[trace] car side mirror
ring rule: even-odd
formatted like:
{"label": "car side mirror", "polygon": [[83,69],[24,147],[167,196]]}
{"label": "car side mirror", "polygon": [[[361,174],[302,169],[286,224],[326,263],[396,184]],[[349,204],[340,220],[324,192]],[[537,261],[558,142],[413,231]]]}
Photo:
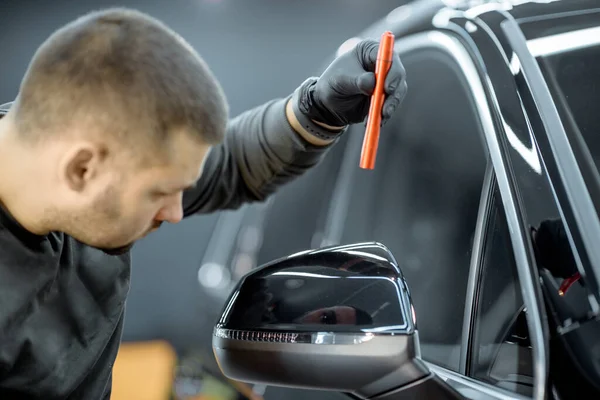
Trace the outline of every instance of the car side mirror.
{"label": "car side mirror", "polygon": [[362,243],[350,245],[330,247],[303,252],[271,262],[251,272],[240,281],[226,303],[213,334],[213,350],[220,368],[226,377],[239,381],[286,387],[340,391],[365,399],[392,400],[408,398],[458,399],[463,398],[443,381],[431,373],[421,359],[415,315],[408,288],[402,273],[392,254],[384,245],[377,243]]}

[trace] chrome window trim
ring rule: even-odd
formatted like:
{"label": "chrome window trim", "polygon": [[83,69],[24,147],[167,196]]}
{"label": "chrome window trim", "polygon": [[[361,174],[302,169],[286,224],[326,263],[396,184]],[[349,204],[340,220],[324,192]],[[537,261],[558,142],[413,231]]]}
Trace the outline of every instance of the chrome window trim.
{"label": "chrome window trim", "polygon": [[467,362],[471,355],[470,347],[476,305],[475,300],[475,295],[477,291],[477,287],[481,279],[482,269],[483,268],[482,261],[483,248],[485,243],[485,233],[488,220],[490,202],[494,179],[493,167],[488,159],[488,163],[484,178],[473,242],[473,247],[468,280],[463,323],[462,341],[460,352],[459,371],[466,375],[467,373]]}
{"label": "chrome window trim", "polygon": [[[524,239],[520,234],[522,221],[520,219],[507,170],[498,139],[483,81],[468,51],[458,39],[446,33],[438,31],[430,31],[409,36],[397,41],[396,48],[400,54],[419,49],[434,48],[444,51],[455,60],[460,67],[467,81],[476,106],[495,173],[506,215],[508,226],[511,233],[511,239],[525,304],[528,310],[528,324],[533,345],[534,367],[534,399],[543,399],[547,382],[546,369],[547,361],[543,324],[540,311],[537,306],[536,292],[534,288],[536,284],[529,272],[529,265],[528,254]],[[484,76],[487,87],[491,86],[488,76]]]}
{"label": "chrome window trim", "polygon": [[[526,400],[528,398],[505,389],[499,388],[494,386],[465,376],[434,364],[424,361],[430,370],[451,386],[460,392],[463,396],[477,400],[497,399],[498,400]],[[470,397],[458,388],[459,386],[463,386],[476,392],[479,395],[475,397]]]}

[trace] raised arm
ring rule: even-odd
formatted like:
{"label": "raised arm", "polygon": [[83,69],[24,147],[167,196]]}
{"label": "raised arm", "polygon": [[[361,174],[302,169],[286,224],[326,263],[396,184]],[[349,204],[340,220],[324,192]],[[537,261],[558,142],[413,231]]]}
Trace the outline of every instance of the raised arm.
{"label": "raised arm", "polygon": [[320,146],[309,142],[292,127],[286,116],[286,105],[290,99],[281,99],[272,101],[241,114],[229,123],[224,142],[212,148],[205,163],[203,174],[195,188],[190,190],[184,194],[184,215],[209,212],[219,209],[234,209],[247,202],[263,201],[279,187],[318,163],[330,145]]}
{"label": "raised arm", "polygon": [[[195,188],[183,194],[184,215],[237,208],[244,203],[262,201],[284,184],[299,176],[319,162],[329,148],[349,124],[362,122],[368,113],[370,97],[375,85],[374,74],[378,43],[371,40],[363,40],[352,50],[338,57],[319,78],[308,79],[288,98],[272,101],[243,113],[231,121],[224,141],[211,149],[204,166],[204,171]],[[386,98],[382,114],[383,121],[389,119],[405,95],[407,88],[404,69],[396,53],[385,83]]]}

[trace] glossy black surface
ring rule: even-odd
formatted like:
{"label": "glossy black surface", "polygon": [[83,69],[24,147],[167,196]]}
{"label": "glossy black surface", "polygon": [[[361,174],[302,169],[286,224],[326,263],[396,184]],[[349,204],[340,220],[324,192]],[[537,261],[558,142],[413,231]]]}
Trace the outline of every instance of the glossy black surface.
{"label": "glossy black surface", "polygon": [[[535,184],[544,174],[542,159],[535,144],[536,132],[532,129],[530,116],[525,112],[524,96],[514,76],[519,74],[519,60],[511,62],[515,56],[506,40],[502,36],[502,24],[510,14],[493,11],[478,13],[474,19],[465,14],[457,13],[447,24],[438,26],[442,29],[449,29],[464,38],[464,44],[473,54],[473,59],[477,64],[487,97],[488,105],[494,121],[494,131],[487,134],[487,141],[497,140],[501,151],[494,150],[492,156],[496,173],[507,173],[509,181],[508,185],[502,189],[502,196],[509,205],[513,201],[519,218],[518,225],[511,224],[511,236],[526,248],[525,254],[518,266],[520,283],[525,304],[530,311],[529,326],[532,333],[533,363],[537,390],[543,393],[545,384],[548,356],[544,339],[547,335],[542,294],[538,284],[539,281],[532,248],[527,238],[531,229],[521,202],[526,201],[536,203],[541,210],[530,216],[537,220],[546,218],[548,211],[554,200],[550,192],[546,191],[544,185]],[[530,194],[525,200],[521,195],[519,186],[513,179],[524,179]],[[534,311],[538,317],[531,316]]]}
{"label": "glossy black surface", "polygon": [[584,12],[588,10],[596,9],[600,6],[597,0],[521,0],[513,2],[518,5],[516,5],[509,11],[512,16],[517,19],[536,19],[547,15],[556,14],[575,14]]}
{"label": "glossy black surface", "polygon": [[[542,37],[554,33],[562,33],[600,25],[600,19],[591,17],[591,11],[582,7],[600,6],[600,2],[563,1],[552,4],[532,4],[516,7],[510,13],[490,11],[477,15],[476,19],[456,16],[446,28],[451,29],[466,39],[465,44],[473,53],[488,91],[503,163],[510,180],[510,196],[520,215],[521,228],[511,233],[526,246],[528,267],[526,273],[534,284],[535,305],[543,316],[548,309],[548,319],[542,318],[543,340],[532,343],[534,353],[546,355],[546,365],[540,365],[543,360],[536,361],[538,374],[550,372],[560,394],[569,397],[576,386],[587,387],[597,381],[596,370],[586,366],[587,373],[581,374],[581,366],[591,362],[589,353],[580,351],[583,345],[588,349],[600,342],[585,342],[575,333],[590,325],[591,310],[584,282],[596,294],[593,270],[574,216],[574,206],[570,200],[560,166],[550,142],[551,135],[559,134],[546,118],[552,112],[552,101],[557,102],[563,123],[571,117],[561,111],[560,100],[554,91],[554,98],[535,96],[529,74],[534,73],[521,57],[530,57],[519,27],[523,27],[527,39]],[[559,295],[558,286],[562,280],[577,270],[574,260],[575,256],[580,259],[589,279],[580,281],[564,296]],[[580,90],[570,93],[568,103],[578,102],[587,92]],[[591,91],[599,82],[588,73],[588,78],[583,84]],[[578,118],[590,127],[589,118],[594,119],[596,113],[588,112]],[[572,246],[565,233],[565,224],[570,231],[576,254],[571,253]],[[571,75],[565,75],[575,83],[583,77],[571,70]],[[542,240],[541,231],[549,231],[552,240]],[[591,180],[585,179],[590,193],[594,195],[594,187],[590,185]],[[543,279],[544,298],[539,287],[540,274]],[[569,331],[571,339],[557,339]],[[572,144],[574,134],[565,126]],[[578,145],[574,145],[575,156],[579,158]],[[548,345],[550,338],[554,338],[551,352]],[[515,43],[522,45],[520,51],[513,47]],[[573,374],[579,383],[573,386]],[[518,16],[520,25],[511,16]],[[585,107],[580,106],[578,111],[583,112]]]}
{"label": "glossy black surface", "polygon": [[585,29],[599,25],[600,2],[599,1],[597,9],[583,11],[572,13],[551,14],[534,18],[526,18],[517,20],[521,29],[527,40],[529,40]]}
{"label": "glossy black surface", "polygon": [[402,274],[392,255],[383,245],[374,242],[320,249],[301,253],[277,260],[254,271],[241,280],[226,305],[217,328],[247,331],[308,332],[372,332],[385,334],[394,333],[412,333],[415,328],[411,312],[411,304],[408,290]]}
{"label": "glossy black surface", "polygon": [[[597,178],[593,176],[593,161],[585,159],[584,155],[589,152],[578,132],[572,128],[574,115],[565,110],[564,103],[566,99],[562,95],[556,96],[555,86],[548,74],[542,75],[536,70],[539,62],[543,72],[545,63],[535,59],[527,50],[519,28],[516,24],[504,26],[502,37],[521,50],[515,49],[521,59],[522,67],[515,77],[524,101],[526,111],[531,120],[539,150],[544,162],[553,193],[552,197],[539,197],[530,199],[540,204],[555,202],[559,210],[572,241],[580,263],[580,269],[590,293],[600,299],[600,292],[598,283],[599,269],[593,258],[595,240],[589,237],[585,232],[591,228],[595,229],[598,224],[599,203],[598,194],[599,187]],[[570,161],[569,150],[565,146],[553,145],[563,140],[568,141],[577,163]],[[570,102],[580,103],[582,99],[574,99],[573,96],[586,96],[584,91],[569,92]],[[583,178],[584,186],[576,189],[569,185],[573,178]],[[571,78],[577,80],[583,71],[572,71]],[[556,29],[565,29],[560,18],[555,21]],[[592,207],[580,201],[591,195]],[[589,75],[588,84],[595,86],[598,82]],[[544,90],[544,85],[549,87],[549,93]],[[576,218],[577,214],[586,216],[583,218]],[[585,117],[593,117],[594,113]]]}
{"label": "glossy black surface", "polygon": [[[598,38],[600,26],[600,10],[581,14],[553,17],[533,22],[521,23],[520,27],[528,37],[540,38],[545,45],[540,47],[550,53],[540,52],[536,59],[557,109],[564,129],[571,146],[586,187],[592,199],[596,214],[600,216],[600,175],[598,171],[600,164],[600,140],[598,134],[600,126],[596,105],[600,102],[600,73],[597,66],[600,61],[600,42]],[[589,278],[595,273],[585,255],[583,260],[585,275]],[[596,281],[588,279],[591,289],[598,291],[598,285]],[[568,39],[553,36],[564,32],[571,34]],[[563,49],[557,51],[546,44],[555,43]],[[595,271],[600,276],[600,268],[596,267]]]}

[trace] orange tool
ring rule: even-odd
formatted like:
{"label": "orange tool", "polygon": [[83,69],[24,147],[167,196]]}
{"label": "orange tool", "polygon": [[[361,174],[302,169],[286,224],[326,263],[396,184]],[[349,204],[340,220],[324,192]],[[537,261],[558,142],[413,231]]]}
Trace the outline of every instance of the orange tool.
{"label": "orange tool", "polygon": [[367,169],[374,169],[379,140],[382,110],[385,98],[385,93],[384,86],[386,77],[392,63],[394,44],[394,36],[392,32],[387,31],[382,34],[381,38],[376,62],[375,73],[376,85],[372,95],[367,123],[362,149],[360,163],[360,168]]}

